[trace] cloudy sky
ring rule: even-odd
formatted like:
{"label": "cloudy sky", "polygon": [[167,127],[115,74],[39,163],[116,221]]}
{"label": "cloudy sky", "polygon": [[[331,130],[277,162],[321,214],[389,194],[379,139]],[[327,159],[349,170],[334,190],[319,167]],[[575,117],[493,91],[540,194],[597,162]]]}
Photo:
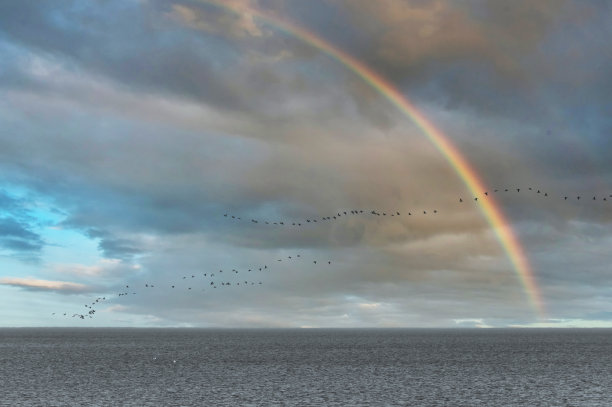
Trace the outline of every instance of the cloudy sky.
{"label": "cloudy sky", "polygon": [[[451,327],[478,326],[612,326],[612,47],[612,8],[607,1],[521,0],[315,0],[228,1],[225,6],[197,0],[70,1],[46,2],[31,0],[0,3],[0,318],[1,326]],[[285,28],[289,22],[345,52],[386,79],[454,144],[496,198],[528,260],[545,311],[539,313],[492,226],[460,176],[413,120],[340,61]],[[71,318],[100,296],[93,319]]]}

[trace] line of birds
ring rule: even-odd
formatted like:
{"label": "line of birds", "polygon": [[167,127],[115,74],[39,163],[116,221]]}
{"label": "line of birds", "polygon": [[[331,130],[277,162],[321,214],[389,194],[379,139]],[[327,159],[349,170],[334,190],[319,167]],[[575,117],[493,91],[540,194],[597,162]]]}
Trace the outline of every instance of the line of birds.
{"label": "line of birds", "polygon": [[[401,216],[400,211],[392,211],[362,210],[350,210],[346,211],[342,210],[333,215],[309,218],[302,221],[285,221],[283,220],[275,221],[255,219],[251,218],[249,222],[256,224],[274,225],[283,226],[294,226],[299,227],[304,225],[336,220],[343,216],[356,215],[390,216],[389,217]],[[229,219],[240,221],[244,220],[239,216],[226,213],[223,216]],[[428,211],[423,209],[421,214],[426,215],[429,213],[437,214],[439,210],[436,209]],[[408,212],[408,216],[420,214],[420,212]]]}
{"label": "line of birds", "polygon": [[[207,281],[205,287],[214,289],[220,287],[241,286],[246,287],[263,285],[262,280],[256,281],[251,280],[230,281],[231,277],[222,281],[216,280]],[[83,305],[90,310],[86,313],[73,313],[71,317],[83,319],[88,318],[93,318],[96,311],[95,307],[106,301],[110,300],[113,297],[97,297],[93,302]],[[217,272],[209,272],[198,274],[183,275],[179,281],[193,281],[197,278],[210,278],[221,277],[224,272],[222,268]],[[240,272],[247,273],[252,273],[265,272],[271,270],[267,265],[263,265],[240,270],[234,268],[230,270],[226,270],[226,275],[230,276],[239,274]],[[115,295],[116,298],[137,294],[137,286],[126,284],[123,290]],[[277,262],[290,261],[304,258],[299,254],[276,259]],[[140,288],[149,289],[156,288],[156,285],[146,281]],[[167,288],[172,290],[181,288],[177,282],[169,284]],[[59,314],[54,311],[51,315],[58,315],[66,317],[70,317],[70,313],[65,312]],[[187,291],[191,291],[195,288],[195,284],[190,284],[183,288]],[[312,260],[312,264],[316,265],[325,263],[318,260]],[[327,260],[328,265],[332,264],[331,260]],[[203,287],[200,291],[206,291]]]}
{"label": "line of birds", "polygon": [[[518,194],[522,191],[532,191],[533,193],[540,194],[544,197],[552,197],[549,193],[540,189],[535,188],[531,187],[525,188],[513,187],[515,188],[497,188],[490,191],[486,191],[483,193],[485,198],[492,193],[507,192],[512,192],[516,191]],[[577,202],[583,198],[583,202],[585,200],[598,201],[598,200],[605,201],[612,200],[612,193],[607,196],[599,197],[595,194],[590,200],[590,194],[588,197],[580,195],[572,196],[566,195],[556,196],[560,199],[563,199],[563,201],[573,200],[575,198]],[[477,196],[472,198],[474,201],[478,201],[479,197]],[[460,197],[458,202],[462,203],[465,201]],[[479,198],[483,198],[482,196]]]}

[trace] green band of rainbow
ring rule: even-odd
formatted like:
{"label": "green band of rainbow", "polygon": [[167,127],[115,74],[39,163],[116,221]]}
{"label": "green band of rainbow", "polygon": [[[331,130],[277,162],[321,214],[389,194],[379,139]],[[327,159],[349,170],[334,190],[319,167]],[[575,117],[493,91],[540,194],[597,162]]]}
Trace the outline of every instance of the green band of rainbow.
{"label": "green band of rainbow", "polygon": [[[363,63],[309,31],[274,15],[231,1],[222,2],[218,0],[200,0],[240,14],[247,14],[255,17],[287,33],[300,39],[338,61],[368,83],[416,124],[447,160],[469,190],[475,196],[480,196],[486,189],[482,181],[476,172],[450,140],[423,115],[408,98],[404,97],[392,84]],[[486,219],[493,229],[497,238],[512,264],[526,293],[531,305],[541,319],[545,317],[545,311],[542,297],[524,251],[512,227],[493,197],[489,195],[487,199],[480,199],[480,208]]]}

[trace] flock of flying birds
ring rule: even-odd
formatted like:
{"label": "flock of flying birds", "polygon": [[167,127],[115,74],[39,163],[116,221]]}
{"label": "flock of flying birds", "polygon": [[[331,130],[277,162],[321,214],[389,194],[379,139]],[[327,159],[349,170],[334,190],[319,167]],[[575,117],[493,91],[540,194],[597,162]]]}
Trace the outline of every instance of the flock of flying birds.
{"label": "flock of flying birds", "polygon": [[[504,192],[511,192],[516,191],[516,193],[520,193],[522,189],[524,191],[526,189],[516,188],[505,188],[501,189],[497,188],[492,191],[493,193]],[[590,197],[578,195],[573,196],[566,195],[562,196],[558,196],[565,201],[576,199],[578,201],[582,198],[587,199],[591,199]],[[549,193],[537,188],[529,187],[526,190],[529,191],[535,192],[536,194],[540,194],[545,197],[549,197]],[[612,198],[612,194],[610,194],[606,197],[606,195],[598,197],[597,195],[592,196],[592,200],[595,201],[601,200],[606,201],[610,198]],[[490,192],[486,191],[483,193],[485,197],[489,196]],[[479,197],[473,197],[474,201],[478,201]],[[463,198],[459,198],[459,202],[463,202]]]}
{"label": "flock of flying birds", "polygon": [[[112,296],[97,297],[91,303],[85,304],[86,312],[66,313],[52,313],[52,315],[58,315],[80,319],[93,318],[96,312],[96,307],[109,300],[141,293],[140,289],[149,290],[157,289],[193,291],[222,288],[237,287],[253,287],[263,285],[262,279],[254,278],[257,273],[269,271],[268,265],[264,265],[241,270],[235,269],[225,271],[221,269],[217,272],[207,272],[185,275],[177,282],[161,286],[148,282],[137,286],[126,284],[121,291]],[[340,220],[344,217],[363,215],[390,217],[398,217],[403,215],[398,211],[388,211],[353,209],[340,211],[332,215],[313,217],[299,221],[248,219],[243,219],[239,216],[226,213],[222,216],[230,220],[248,222],[256,224],[297,227]],[[493,193],[531,191],[544,197],[552,197],[549,193],[532,187],[524,188],[515,187],[513,188],[497,188],[490,191],[485,191],[482,196],[473,197],[473,201],[477,202],[481,199],[485,199]],[[579,195],[571,196],[567,195],[558,197],[564,201],[573,200],[612,201],[612,193],[607,196],[583,196]],[[407,212],[407,216],[438,214],[438,209]],[[300,254],[277,259],[276,262],[303,260]],[[313,265],[332,264],[331,260],[324,261],[312,260]],[[467,202],[461,197],[457,200],[461,203]],[[240,278],[236,276],[241,273],[246,276]]]}
{"label": "flock of flying birds", "polygon": [[[113,296],[105,297],[98,297],[90,303],[83,305],[89,311],[85,312],[67,313],[52,313],[52,315],[84,319],[89,318],[93,318],[96,311],[96,307],[108,300],[127,296],[131,296],[144,293],[140,290],[150,291],[154,289],[161,289],[167,292],[172,290],[181,291],[205,291],[209,289],[236,287],[253,287],[263,285],[263,283],[257,274],[268,272],[271,268],[266,264],[240,270],[234,268],[230,270],[225,270],[221,269],[215,272],[206,272],[184,275],[177,282],[167,283],[162,286],[147,282],[135,285],[126,284],[121,290]],[[299,254],[294,255],[290,255],[285,258],[277,258],[276,262],[298,261],[305,259]],[[314,266],[326,264],[331,265],[331,260],[324,261],[312,260],[311,262]]]}

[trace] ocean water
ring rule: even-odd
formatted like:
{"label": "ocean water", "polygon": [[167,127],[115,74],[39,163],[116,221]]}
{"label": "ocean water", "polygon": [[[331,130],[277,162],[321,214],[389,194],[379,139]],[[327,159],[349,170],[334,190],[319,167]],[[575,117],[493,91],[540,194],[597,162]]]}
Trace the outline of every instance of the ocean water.
{"label": "ocean water", "polygon": [[612,406],[612,330],[298,330],[102,329],[0,329],[0,405],[13,406],[370,406]]}

